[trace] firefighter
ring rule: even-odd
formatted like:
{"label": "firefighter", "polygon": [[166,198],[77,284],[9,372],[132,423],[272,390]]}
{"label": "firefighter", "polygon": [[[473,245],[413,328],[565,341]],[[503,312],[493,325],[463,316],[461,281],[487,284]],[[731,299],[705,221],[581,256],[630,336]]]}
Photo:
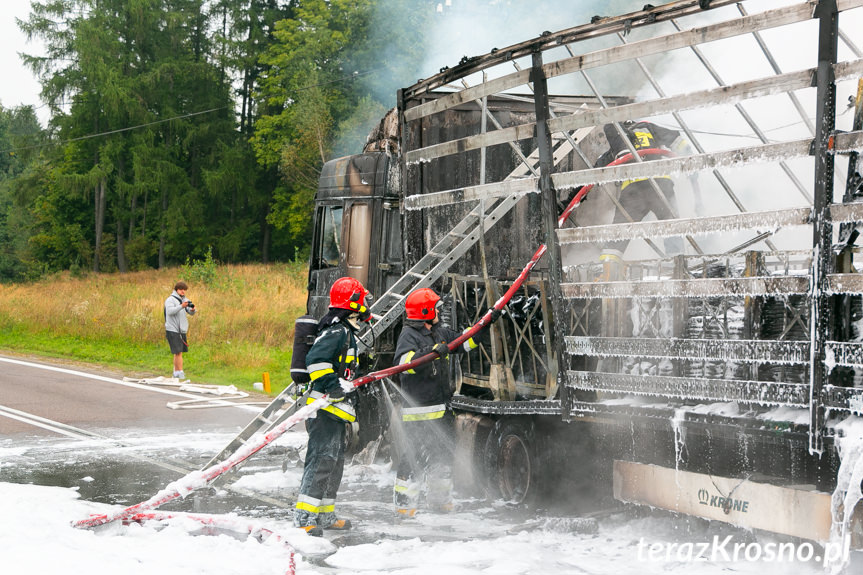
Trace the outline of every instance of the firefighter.
{"label": "firefighter", "polygon": [[[406,320],[398,339],[394,356],[399,366],[434,351],[440,355],[434,360],[400,374],[400,383],[404,401],[401,410],[402,443],[394,489],[395,514],[400,517],[413,517],[416,513],[421,488],[426,484],[428,505],[435,511],[452,511],[452,456],[454,444],[454,416],[449,404],[453,393],[450,383],[448,357],[450,353],[447,343],[457,338],[461,334],[440,323],[439,311],[441,299],[432,289],[422,288],[409,293],[405,301]],[[461,353],[478,346],[471,337],[453,352]]]}
{"label": "firefighter", "polygon": [[367,307],[368,292],[358,280],[348,277],[342,277],[334,282],[330,290],[330,309],[319,322],[318,335],[305,357],[310,380],[311,391],[306,403],[311,403],[327,394],[331,404],[317,412],[316,417],[307,420],[306,425],[309,436],[303,474],[294,514],[294,524],[314,536],[322,536],[322,529],[346,530],[351,528],[350,520],[337,518],[335,511],[335,500],[344,469],[344,454],[346,443],[346,426],[357,419],[350,401],[345,401],[347,392],[354,389],[349,381],[354,375],[357,367],[357,346],[355,334],[363,322],[368,321],[371,315]]}
{"label": "firefighter", "polygon": [[[640,222],[652,211],[658,220],[675,218],[676,205],[674,186],[670,176],[658,176],[652,178],[661,192],[662,198],[651,185],[650,178],[637,178],[621,182],[619,198],[612,223],[619,224],[631,221]],[[638,151],[650,149],[665,149],[677,154],[683,155],[691,153],[691,148],[680,132],[645,121],[624,121],[620,126],[633,148]],[[604,167],[616,159],[632,152],[614,124],[606,124],[603,129],[610,148],[598,158],[594,167]],[[605,243],[599,260],[605,264],[620,265],[630,240],[626,239]],[[684,252],[681,238],[670,238],[665,241],[665,249],[669,256]],[[696,199],[696,210],[700,211],[700,191],[698,187],[697,176],[693,175],[691,180]],[[657,159],[661,156],[646,156],[643,160]],[[636,162],[634,158],[625,163]]]}

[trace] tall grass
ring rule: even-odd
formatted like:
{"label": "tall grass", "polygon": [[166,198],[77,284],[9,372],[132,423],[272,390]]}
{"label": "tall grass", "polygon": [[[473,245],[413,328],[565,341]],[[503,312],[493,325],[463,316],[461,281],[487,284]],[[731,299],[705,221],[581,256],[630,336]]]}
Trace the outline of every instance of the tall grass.
{"label": "tall grass", "polygon": [[276,390],[288,383],[294,319],[305,312],[307,271],[302,264],[212,266],[207,263],[206,274],[200,274],[201,265],[188,264],[182,268],[121,274],[91,274],[85,277],[73,277],[66,272],[33,284],[0,285],[0,349],[98,363],[139,374],[170,375],[171,358],[164,335],[163,305],[177,280],[183,279],[190,285],[186,296],[195,303],[197,312],[189,321],[190,352],[185,356],[185,372],[194,382],[231,383],[244,388],[261,379],[261,372],[269,371]]}

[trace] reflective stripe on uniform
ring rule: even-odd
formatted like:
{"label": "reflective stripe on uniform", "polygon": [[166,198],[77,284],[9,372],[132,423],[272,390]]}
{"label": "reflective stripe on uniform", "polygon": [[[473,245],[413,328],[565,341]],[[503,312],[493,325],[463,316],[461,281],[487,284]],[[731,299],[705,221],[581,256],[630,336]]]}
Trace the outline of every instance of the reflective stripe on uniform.
{"label": "reflective stripe on uniform", "polygon": [[320,510],[321,513],[333,513],[335,509],[335,499],[321,499]]}
{"label": "reflective stripe on uniform", "polygon": [[[652,178],[639,178],[623,181],[621,185],[621,191],[631,184],[647,180]],[[651,179],[671,179],[670,176],[655,176]]]}
{"label": "reflective stripe on uniform", "polygon": [[[353,408],[349,403],[344,402],[340,402],[336,404],[331,404],[321,409],[334,415],[339,418],[349,422],[354,422],[356,419],[356,414]],[[307,404],[310,404],[324,396],[324,394],[317,391],[312,391],[310,395],[307,399]]]}
{"label": "reflective stripe on uniform", "polygon": [[394,484],[394,493],[403,494],[409,497],[415,497],[419,495],[421,486],[420,482],[408,479],[402,479],[397,477]]}
{"label": "reflective stripe on uniform", "polygon": [[402,408],[402,421],[421,421],[438,419],[444,417],[446,410],[446,404],[438,404],[430,406],[407,408]]}
{"label": "reflective stripe on uniform", "polygon": [[[413,349],[402,355],[399,361],[399,364],[409,363],[415,355],[415,351]],[[413,374],[417,373],[412,369],[408,369],[405,373]]]}
{"label": "reflective stripe on uniform", "polygon": [[310,375],[310,379],[313,381],[321,377],[330,373],[334,373],[334,371],[332,363],[321,362],[313,364],[307,366],[308,371]]}
{"label": "reflective stripe on uniform", "polygon": [[306,511],[310,513],[317,514],[321,512],[321,506],[322,500],[308,496],[309,495],[299,494],[297,499],[296,508],[298,510]]}
{"label": "reflective stripe on uniform", "polygon": [[307,323],[316,325],[319,323],[317,319],[311,318],[298,318],[295,323]]}
{"label": "reflective stripe on uniform", "polygon": [[[479,346],[472,338],[467,338],[469,339],[462,343],[462,347],[465,351],[469,351]],[[467,328],[461,332],[465,335],[471,328]]]}

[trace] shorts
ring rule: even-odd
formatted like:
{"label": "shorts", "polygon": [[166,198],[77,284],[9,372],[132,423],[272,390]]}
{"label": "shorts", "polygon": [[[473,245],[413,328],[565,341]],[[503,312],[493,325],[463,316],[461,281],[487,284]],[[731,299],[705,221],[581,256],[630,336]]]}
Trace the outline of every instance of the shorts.
{"label": "shorts", "polygon": [[187,334],[178,332],[166,331],[166,338],[169,344],[171,353],[175,355],[182,353],[188,352]]}

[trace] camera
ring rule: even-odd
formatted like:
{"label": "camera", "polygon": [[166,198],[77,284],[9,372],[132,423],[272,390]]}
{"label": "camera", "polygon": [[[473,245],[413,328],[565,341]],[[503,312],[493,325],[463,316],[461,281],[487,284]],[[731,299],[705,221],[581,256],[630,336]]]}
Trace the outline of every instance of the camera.
{"label": "camera", "polygon": [[187,309],[195,309],[195,305],[192,301],[188,301]]}

